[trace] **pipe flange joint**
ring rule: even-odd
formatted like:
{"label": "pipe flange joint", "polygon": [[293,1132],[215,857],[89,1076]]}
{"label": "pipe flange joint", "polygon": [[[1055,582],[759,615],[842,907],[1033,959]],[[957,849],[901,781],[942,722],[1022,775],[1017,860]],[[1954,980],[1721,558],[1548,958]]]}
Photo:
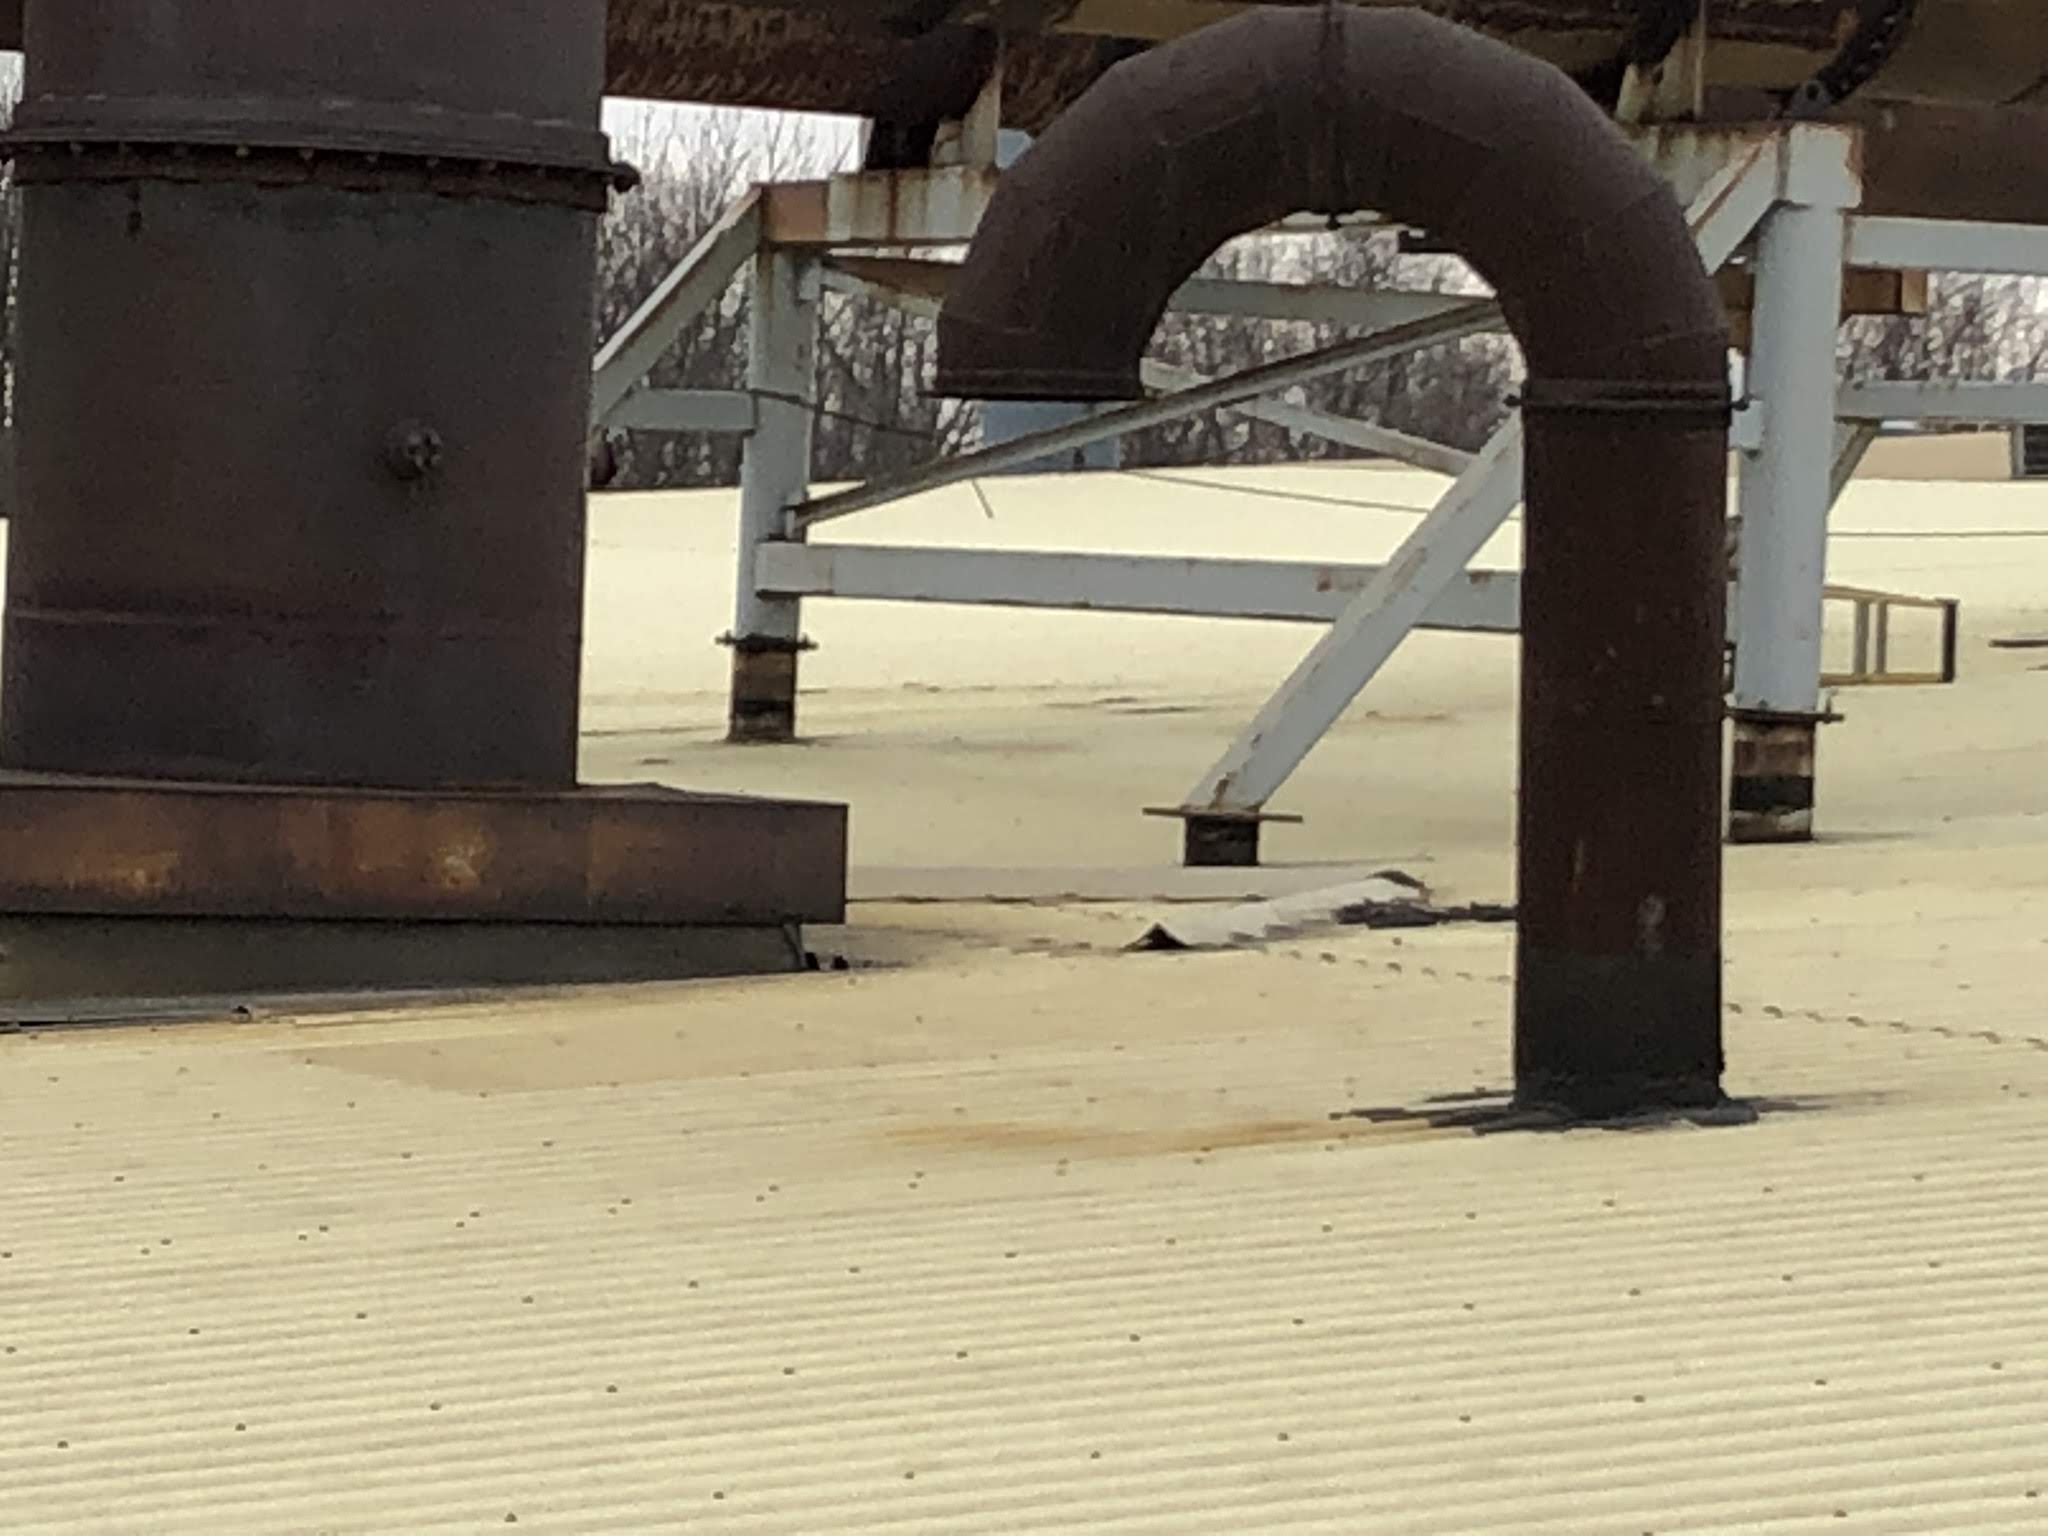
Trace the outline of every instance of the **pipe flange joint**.
{"label": "pipe flange joint", "polygon": [[807,653],[818,649],[816,642],[807,637],[794,638],[750,635],[738,635],[729,631],[718,636],[716,643],[743,655],[790,655]]}
{"label": "pipe flange joint", "polygon": [[1831,708],[1809,711],[1787,711],[1740,707],[1731,705],[1725,710],[1726,718],[1738,724],[1766,727],[1793,727],[1826,725],[1844,722],[1846,717]]}
{"label": "pipe flange joint", "polygon": [[1667,422],[1674,418],[1692,418],[1702,425],[1725,425],[1732,420],[1736,401],[1726,385],[1630,380],[1587,380],[1530,378],[1508,403],[1528,415],[1599,418],[1650,419]]}
{"label": "pipe flange joint", "polygon": [[338,102],[330,112],[310,117],[299,103],[241,98],[146,97],[122,100],[39,99],[25,107],[0,139],[0,157],[16,161],[24,183],[152,179],[192,182],[316,183],[351,190],[420,190],[437,194],[563,204],[602,211],[611,192],[631,190],[640,180],[636,169],[611,157],[602,131],[570,124],[443,114],[426,123],[411,109],[364,102]]}

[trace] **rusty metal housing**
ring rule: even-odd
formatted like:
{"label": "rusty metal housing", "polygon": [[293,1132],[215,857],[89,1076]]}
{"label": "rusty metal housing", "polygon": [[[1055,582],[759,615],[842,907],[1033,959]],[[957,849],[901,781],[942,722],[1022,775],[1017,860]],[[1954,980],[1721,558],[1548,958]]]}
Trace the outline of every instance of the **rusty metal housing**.
{"label": "rusty metal housing", "polygon": [[1529,361],[1519,837],[1518,1083],[1524,1098],[1591,1113],[1713,1101],[1720,1094],[1720,759],[1728,333],[1719,301],[1669,188],[1564,74],[1504,45],[1424,14],[1330,9],[1264,12],[1221,24],[1120,65],[1050,129],[1000,186],[939,319],[939,390],[987,398],[1107,399],[1140,395],[1139,358],[1170,295],[1221,242],[1301,208],[1336,214],[1369,207],[1425,226],[1464,254],[1493,283]]}
{"label": "rusty metal housing", "polygon": [[[587,0],[580,28],[550,5],[459,10],[375,0],[327,14],[322,36],[306,37],[301,14],[268,5],[30,4],[26,93],[11,141],[23,183],[21,511],[13,523],[0,765],[42,771],[422,787],[452,783],[561,786],[573,782],[582,598],[584,437],[595,223],[611,168],[596,120],[603,80],[601,0]],[[122,423],[123,451],[103,452],[109,420]]]}
{"label": "rusty metal housing", "polygon": [[[515,0],[484,6],[369,0],[324,9],[251,0],[28,0],[26,95],[7,141],[22,187],[19,501],[10,529],[0,766],[0,914],[45,920],[230,920],[756,926],[835,918],[844,907],[844,811],[576,785],[596,223],[621,172],[598,125],[605,73],[605,0]],[[356,958],[383,941],[342,942]]]}

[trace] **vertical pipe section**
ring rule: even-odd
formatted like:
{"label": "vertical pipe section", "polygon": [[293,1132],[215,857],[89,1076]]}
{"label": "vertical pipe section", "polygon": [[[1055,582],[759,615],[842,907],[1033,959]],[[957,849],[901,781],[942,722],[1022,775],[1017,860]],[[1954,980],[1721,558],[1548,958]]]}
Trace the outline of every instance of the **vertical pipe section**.
{"label": "vertical pipe section", "polygon": [[1838,207],[1785,203],[1768,215],[1759,239],[1749,389],[1763,411],[1762,441],[1742,458],[1740,492],[1744,553],[1737,587],[1733,757],[1729,796],[1729,839],[1746,844],[1806,841],[1813,836],[1827,528],[1834,487],[1836,341],[1841,307],[1845,213]]}
{"label": "vertical pipe section", "polygon": [[803,499],[809,486],[820,279],[814,260],[788,250],[771,248],[758,253],[753,264],[749,325],[748,388],[756,393],[756,424],[744,447],[741,472],[736,613],[729,641],[733,651],[728,739],[735,743],[786,743],[795,739],[798,656],[803,648],[800,599],[762,596],[756,586],[756,558],[765,542],[802,535],[786,532],[785,509]]}
{"label": "vertical pipe section", "polygon": [[1700,578],[1721,565],[1725,539],[1726,395],[1710,387],[1576,387],[1531,382],[1525,397],[1527,535],[1522,590],[1518,835],[1519,854],[1515,1060],[1518,1098],[1599,1118],[1654,1107],[1708,1107],[1722,1096],[1719,842],[1721,707],[1718,683],[1725,621],[1725,590]]}
{"label": "vertical pipe section", "polygon": [[[985,445],[995,445],[1087,418],[1097,407],[1087,403],[1019,401],[992,401],[984,406],[982,414],[982,440]],[[1007,473],[1030,474],[1091,470],[1116,470],[1121,464],[1121,440],[1116,438],[1105,438],[1062,455],[1053,455],[1031,462]],[[996,162],[999,169],[1008,170],[1024,155],[1031,143],[1031,135],[1017,129],[1003,129],[998,134]],[[1255,846],[1256,823],[1251,831]],[[1191,837],[1190,854],[1196,851]]]}

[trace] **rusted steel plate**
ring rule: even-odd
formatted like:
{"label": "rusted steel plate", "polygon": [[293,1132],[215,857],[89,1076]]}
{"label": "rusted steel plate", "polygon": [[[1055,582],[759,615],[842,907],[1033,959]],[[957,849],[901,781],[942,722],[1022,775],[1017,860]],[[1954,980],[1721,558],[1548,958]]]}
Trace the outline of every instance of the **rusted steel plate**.
{"label": "rusted steel plate", "polygon": [[847,812],[842,806],[684,793],[655,787],[590,788],[563,793],[413,793],[162,784],[0,775],[0,912],[55,915],[722,924],[841,921],[844,912]]}

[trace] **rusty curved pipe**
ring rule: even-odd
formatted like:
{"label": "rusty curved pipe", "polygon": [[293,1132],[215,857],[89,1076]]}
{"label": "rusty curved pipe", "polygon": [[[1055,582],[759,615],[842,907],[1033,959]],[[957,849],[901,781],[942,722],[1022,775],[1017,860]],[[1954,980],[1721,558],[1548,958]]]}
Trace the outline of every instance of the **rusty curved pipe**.
{"label": "rusty curved pipe", "polygon": [[939,391],[988,398],[1121,398],[1139,395],[1139,358],[1172,292],[1221,242],[1293,212],[1376,209],[1444,236],[1492,282],[1528,358],[1516,1051],[1518,1098],[1588,1116],[1720,1101],[1720,759],[1727,383],[1725,316],[1669,189],[1560,70],[1426,14],[1327,9],[1253,12],[1118,65],[1005,177],[939,319]]}

